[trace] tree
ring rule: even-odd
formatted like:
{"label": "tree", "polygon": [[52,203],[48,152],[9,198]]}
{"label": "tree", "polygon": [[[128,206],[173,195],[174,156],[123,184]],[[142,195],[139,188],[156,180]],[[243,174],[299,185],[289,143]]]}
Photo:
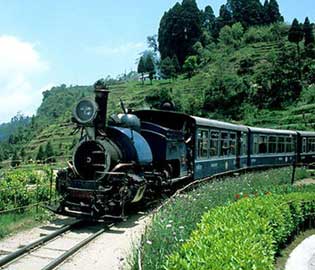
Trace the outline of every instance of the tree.
{"label": "tree", "polygon": [[12,157],[11,164],[12,167],[16,167],[20,165],[20,158],[17,153],[16,151],[15,151]]}
{"label": "tree", "polygon": [[219,34],[222,28],[227,25],[231,25],[233,21],[232,19],[232,15],[230,11],[227,6],[228,5],[223,5],[220,7],[219,16],[216,21],[215,29],[214,33],[214,37],[217,38],[219,37]]}
{"label": "tree", "polygon": [[207,31],[212,35],[215,27],[216,16],[215,18],[214,12],[211,6],[209,5],[207,6],[206,6],[204,11],[202,13],[202,24],[203,28]]}
{"label": "tree", "polygon": [[158,46],[157,35],[152,35],[154,36],[148,36],[147,39],[147,43],[149,48],[152,49],[154,53],[157,53],[158,51]]}
{"label": "tree", "polygon": [[40,145],[36,158],[36,161],[39,161],[41,164],[45,158],[45,155],[42,145]]}
{"label": "tree", "polygon": [[313,26],[310,22],[308,17],[306,17],[303,27],[304,36],[305,40],[305,46],[306,48],[310,46],[314,46],[315,39],[314,37]]}
{"label": "tree", "polygon": [[220,43],[221,43],[227,46],[231,46],[235,48],[236,49],[238,49],[241,43],[243,36],[244,32],[244,28],[242,27],[241,23],[237,23],[233,25],[231,26],[233,27],[227,26],[223,27],[220,32],[219,39]]}
{"label": "tree", "polygon": [[5,159],[4,155],[4,151],[1,146],[0,144],[0,162],[4,160]]}
{"label": "tree", "polygon": [[23,147],[20,152],[21,159],[24,161],[26,156],[25,150]]}
{"label": "tree", "polygon": [[263,22],[264,24],[268,24],[270,23],[269,10],[269,0],[265,0],[262,8],[263,13],[262,17],[263,15]]}
{"label": "tree", "polygon": [[240,22],[246,29],[250,26],[257,25],[261,24],[263,20],[263,6],[262,6],[260,1],[258,0],[228,0],[227,5],[229,10],[231,11],[233,19],[233,22]]}
{"label": "tree", "polygon": [[45,148],[45,156],[47,163],[51,163],[55,161],[54,155],[54,151],[52,146],[50,142],[51,141],[48,141]]}
{"label": "tree", "polygon": [[162,77],[165,79],[173,78],[176,73],[176,70],[170,57],[165,57],[161,62],[161,69]]}
{"label": "tree", "polygon": [[293,43],[296,43],[297,49],[298,58],[299,64],[299,78],[301,81],[302,76],[301,71],[301,65],[300,48],[299,43],[303,40],[303,36],[304,36],[303,30],[300,24],[296,18],[293,21],[293,22],[289,31],[288,38],[289,41]]}
{"label": "tree", "polygon": [[152,81],[155,73],[155,66],[151,55],[147,55],[146,59],[145,60],[145,71],[149,73],[149,78],[152,85]]}
{"label": "tree", "polygon": [[175,73],[178,74],[181,70],[181,68],[177,57],[175,56],[177,55],[173,55],[172,62],[173,65],[175,69]]}
{"label": "tree", "polygon": [[144,85],[144,73],[146,72],[145,61],[144,57],[142,55],[139,61],[137,70],[139,74],[141,74],[142,85],[143,83]]}
{"label": "tree", "polygon": [[195,0],[183,0],[181,4],[177,3],[167,12],[165,12],[160,22],[158,38],[159,50],[161,54],[161,58],[163,59],[167,57],[173,57],[174,53],[177,57],[181,66],[188,55],[192,55],[193,51],[192,48],[195,43],[200,40],[202,34],[201,13],[198,8]]}
{"label": "tree", "polygon": [[[273,23],[280,22],[284,20],[280,12],[279,7],[279,6],[276,0],[270,0],[266,7],[264,4],[264,11],[267,17],[267,21],[264,22],[268,24]],[[268,1],[266,0],[265,4]]]}
{"label": "tree", "polygon": [[189,56],[185,61],[183,66],[183,70],[187,73],[187,76],[189,80],[191,79],[198,65],[197,64],[197,56]]}

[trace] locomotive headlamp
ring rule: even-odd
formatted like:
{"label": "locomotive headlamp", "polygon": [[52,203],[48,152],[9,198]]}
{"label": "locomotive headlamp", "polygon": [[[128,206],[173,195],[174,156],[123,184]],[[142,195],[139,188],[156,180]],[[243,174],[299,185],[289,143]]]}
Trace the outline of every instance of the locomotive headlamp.
{"label": "locomotive headlamp", "polygon": [[81,100],[80,100],[75,108],[73,113],[76,120],[78,122],[81,124],[88,124],[93,123],[93,122],[97,115],[98,107],[96,103],[93,100],[89,99],[83,99]]}

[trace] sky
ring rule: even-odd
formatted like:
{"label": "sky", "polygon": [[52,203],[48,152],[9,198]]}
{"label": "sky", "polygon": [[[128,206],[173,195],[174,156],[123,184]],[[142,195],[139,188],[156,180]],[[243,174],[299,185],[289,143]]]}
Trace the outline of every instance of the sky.
{"label": "sky", "polygon": [[[34,114],[41,103],[42,97],[42,92],[60,84],[75,85],[90,85],[100,78],[110,75],[114,77],[125,72],[136,69],[136,63],[140,53],[147,48],[146,37],[152,35],[157,34],[160,20],[164,12],[173,6],[177,2],[172,0],[138,0],[134,1],[126,0],[66,0],[34,0],[30,1],[12,0],[0,0],[0,123],[7,122],[18,112],[28,115]],[[315,8],[313,0],[278,0],[281,12],[287,22],[291,22],[296,17],[302,22],[307,15],[313,23],[315,19]],[[207,5],[211,5],[217,15],[220,5],[226,4],[226,0],[197,0],[199,8],[203,8]]]}

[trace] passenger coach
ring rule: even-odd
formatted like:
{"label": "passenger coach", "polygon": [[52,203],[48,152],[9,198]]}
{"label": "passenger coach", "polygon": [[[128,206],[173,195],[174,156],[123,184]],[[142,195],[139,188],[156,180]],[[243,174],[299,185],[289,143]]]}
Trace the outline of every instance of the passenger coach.
{"label": "passenger coach", "polygon": [[255,128],[249,127],[250,135],[250,145],[249,143],[250,151],[249,166],[252,167],[258,166],[277,165],[285,165],[292,164],[296,159],[297,136],[297,132],[293,131],[282,130],[278,130],[259,128]]}
{"label": "passenger coach", "polygon": [[299,131],[297,132],[298,136],[298,162],[305,163],[311,163],[315,162],[315,133],[313,132],[305,132]]}
{"label": "passenger coach", "polygon": [[249,130],[247,127],[198,117],[192,117],[195,121],[195,128],[196,126],[195,135],[196,140],[195,143],[195,165],[194,163],[195,171],[194,178],[197,179],[203,178],[211,175],[223,172],[247,167],[248,161],[248,138]]}

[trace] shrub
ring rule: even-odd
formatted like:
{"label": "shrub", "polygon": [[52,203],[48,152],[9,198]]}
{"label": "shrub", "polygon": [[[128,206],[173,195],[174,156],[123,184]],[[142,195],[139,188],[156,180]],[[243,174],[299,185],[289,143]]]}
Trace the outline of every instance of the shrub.
{"label": "shrub", "polygon": [[233,204],[223,207],[216,208],[206,213],[187,242],[183,244],[179,251],[172,254],[168,259],[166,265],[166,269],[260,269],[269,270],[274,269],[273,263],[275,255],[300,224],[309,216],[313,217],[315,208],[315,193],[294,193],[287,195],[274,195],[243,199]]}
{"label": "shrub", "polygon": [[220,32],[219,39],[220,44],[227,46],[230,46],[236,49],[239,49],[243,36],[244,32],[244,28],[242,27],[241,23],[237,23],[229,27],[228,25],[223,27]]}
{"label": "shrub", "polygon": [[[144,235],[141,244],[141,253],[146,255],[141,257],[142,269],[153,270],[163,269],[167,256],[180,249],[181,245],[188,239],[200,221],[203,214],[213,208],[226,205],[235,200],[235,196],[246,197],[250,194],[257,194],[262,195],[269,192],[276,194],[280,194],[291,193],[297,191],[302,192],[315,191],[315,185],[296,187],[292,186],[290,183],[292,173],[290,167],[278,170],[272,170],[264,172],[245,174],[238,177],[224,179],[224,181],[215,181],[211,183],[204,184],[192,191],[178,196],[154,215],[152,222],[150,226]],[[309,177],[307,171],[299,168],[296,172],[296,179],[301,179]],[[135,257],[131,259],[132,269],[138,269],[138,258]]]}
{"label": "shrub", "polygon": [[48,200],[49,196],[49,191],[48,172],[44,171],[36,171],[24,169],[17,169],[15,170],[9,171],[4,174],[3,180],[0,181],[0,211],[7,210],[19,207],[23,207],[30,204]]}

